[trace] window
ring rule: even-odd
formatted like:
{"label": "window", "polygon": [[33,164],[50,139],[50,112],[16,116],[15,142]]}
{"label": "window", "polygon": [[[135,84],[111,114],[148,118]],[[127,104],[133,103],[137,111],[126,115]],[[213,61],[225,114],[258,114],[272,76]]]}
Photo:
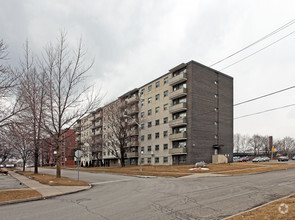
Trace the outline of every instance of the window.
{"label": "window", "polygon": [[159,106],[155,108],[155,113],[158,113],[160,109],[160,107]]}
{"label": "window", "polygon": [[163,147],[164,150],[168,149],[168,144],[164,144]]}
{"label": "window", "polygon": [[148,134],[148,139],[149,141],[152,137],[152,135],[150,134]]}
{"label": "window", "polygon": [[150,153],[151,149],[151,146],[148,146],[148,150]]}
{"label": "window", "polygon": [[145,117],[144,116],[144,112],[141,112],[141,118]]}
{"label": "window", "polygon": [[167,137],[168,135],[168,131],[164,131],[163,134],[164,137]]}
{"label": "window", "polygon": [[160,85],[160,81],[157,81],[155,85],[156,85],[156,87],[157,89]]}
{"label": "window", "polygon": [[148,113],[149,116],[152,115],[152,109],[150,109],[149,108]]}
{"label": "window", "polygon": [[141,136],[141,141],[144,141],[144,135]]}
{"label": "window", "polygon": [[148,91],[151,91],[152,89],[152,85],[148,86]]}
{"label": "window", "polygon": [[144,129],[144,124],[141,124],[141,129]]}
{"label": "window", "polygon": [[155,163],[159,163],[159,157],[155,157]]}
{"label": "window", "polygon": [[151,157],[147,158],[147,163],[150,164],[151,164],[151,158],[149,158]]}
{"label": "window", "polygon": [[163,161],[164,163],[168,163],[168,157],[163,157]]}
{"label": "window", "polygon": [[159,132],[156,132],[155,134],[155,138],[159,138],[160,134],[159,136]]}
{"label": "window", "polygon": [[159,145],[155,145],[155,151],[158,151],[159,149]]}
{"label": "window", "polygon": [[142,145],[141,150],[143,153],[144,151],[144,147]]}
{"label": "window", "polygon": [[167,110],[168,110],[168,104],[164,104],[164,111]]}
{"label": "window", "polygon": [[152,122],[148,122],[148,128],[152,127]]}
{"label": "window", "polygon": [[144,158],[141,158],[141,164],[144,164]]}
{"label": "window", "polygon": [[164,79],[164,84],[168,83],[168,77],[167,77],[165,78]]}
{"label": "window", "polygon": [[165,117],[163,120],[164,124],[168,123],[168,117]]}
{"label": "window", "polygon": [[141,106],[144,106],[144,102],[145,102],[143,98],[141,101]]}
{"label": "window", "polygon": [[140,94],[143,95],[145,93],[145,89],[142,89]]}
{"label": "window", "polygon": [[152,101],[152,97],[148,98],[148,100],[149,105]]}
{"label": "window", "polygon": [[164,97],[168,96],[168,90],[167,90],[165,91],[164,92]]}
{"label": "window", "polygon": [[155,120],[155,124],[156,126],[159,125],[160,121],[159,123],[159,120]]}
{"label": "window", "polygon": [[160,94],[158,94],[155,96],[155,100],[159,100],[160,96]]}

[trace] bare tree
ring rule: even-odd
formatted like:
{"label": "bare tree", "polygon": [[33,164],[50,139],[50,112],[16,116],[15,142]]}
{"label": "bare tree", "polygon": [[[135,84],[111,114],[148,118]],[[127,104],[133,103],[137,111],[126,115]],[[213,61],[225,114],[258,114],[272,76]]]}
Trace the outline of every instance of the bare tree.
{"label": "bare tree", "polygon": [[277,147],[279,153],[285,155],[289,155],[294,151],[295,147],[295,139],[290,137],[284,137],[283,139],[279,140],[278,139],[275,143],[276,148]]}
{"label": "bare tree", "polygon": [[237,133],[235,134],[234,135],[234,152],[239,153],[241,148],[241,134]]}
{"label": "bare tree", "polygon": [[71,53],[66,42],[66,37],[64,33],[61,33],[59,40],[55,45],[49,45],[46,50],[46,54],[44,57],[43,68],[47,75],[48,81],[48,103],[49,115],[50,120],[45,121],[46,128],[52,137],[55,137],[55,141],[57,148],[57,153],[56,176],[57,178],[61,177],[61,151],[63,134],[74,125],[76,121],[82,118],[87,114],[95,110],[99,106],[101,99],[98,93],[94,92],[93,86],[83,86],[87,78],[87,73],[92,66],[93,62],[88,65],[85,64],[85,53],[82,47],[82,41],[80,40],[77,50]]}
{"label": "bare tree", "polygon": [[6,65],[5,64],[8,54],[7,50],[7,46],[2,39],[1,41],[0,39],[0,128],[9,125],[13,122],[13,117],[23,110],[23,106],[19,104],[18,99],[14,100],[15,91],[15,87],[17,83],[17,75],[13,73],[12,69]]}
{"label": "bare tree", "polygon": [[5,130],[3,129],[0,130],[0,164],[2,164],[6,162],[8,160],[13,157],[14,153],[13,148],[8,142],[8,129],[6,128]]}
{"label": "bare tree", "polygon": [[122,167],[126,166],[125,165],[125,154],[127,150],[128,145],[131,141],[129,134],[130,128],[130,124],[134,122],[136,123],[137,118],[127,118],[125,114],[125,110],[127,107],[124,102],[119,99],[104,107],[104,116],[106,120],[106,127],[107,125],[106,133],[104,139],[104,150],[109,152],[119,160]]}
{"label": "bare tree", "polygon": [[45,135],[42,122],[46,119],[45,118],[46,97],[48,93],[47,80],[45,72],[40,66],[41,65],[36,64],[34,58],[31,54],[29,49],[28,42],[26,42],[24,58],[20,65],[19,76],[18,97],[19,101],[25,108],[23,112],[19,115],[18,119],[22,124],[26,124],[33,145],[34,159],[34,173],[38,173],[39,158],[41,145],[41,142]]}
{"label": "bare tree", "polygon": [[23,163],[23,171],[25,171],[26,164],[28,160],[32,158],[33,152],[33,142],[32,142],[30,130],[28,130],[26,126],[25,126],[21,124],[14,123],[16,124],[11,125],[9,129],[9,136],[8,134],[9,141],[9,145],[14,149],[16,157],[22,159]]}

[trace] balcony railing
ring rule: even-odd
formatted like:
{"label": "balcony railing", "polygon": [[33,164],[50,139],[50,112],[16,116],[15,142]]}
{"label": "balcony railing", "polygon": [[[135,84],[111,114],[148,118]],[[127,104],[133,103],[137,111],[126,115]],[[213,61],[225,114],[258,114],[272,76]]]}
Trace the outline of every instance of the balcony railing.
{"label": "balcony railing", "polygon": [[135,136],[139,135],[139,131],[137,130],[133,130],[129,132],[129,136]]}
{"label": "balcony railing", "polygon": [[184,125],[188,124],[187,123],[187,122],[186,118],[177,118],[179,119],[174,119],[176,120],[169,121],[169,125],[170,127],[174,127]]}
{"label": "balcony railing", "polygon": [[170,93],[170,97],[168,98],[173,99],[178,98],[184,96],[188,95],[187,94],[187,90],[186,88],[183,88],[176,90]]}
{"label": "balcony railing", "polygon": [[131,158],[138,157],[138,152],[127,152],[126,154],[127,158]]}
{"label": "balcony railing", "polygon": [[169,85],[172,86],[185,81],[187,80],[187,75],[186,73],[182,73],[176,76],[171,78],[169,82]]}
{"label": "balcony railing", "polygon": [[171,134],[169,135],[169,139],[173,141],[173,140],[177,140],[186,139],[187,138],[187,134],[185,133],[174,133],[176,134]]}
{"label": "balcony railing", "polygon": [[127,144],[127,147],[135,146],[139,146],[139,141],[135,140],[136,141],[131,141],[131,142]]}
{"label": "balcony railing", "polygon": [[127,109],[127,115],[133,115],[138,113],[139,112],[139,108],[137,107],[131,109]]}
{"label": "balcony railing", "polygon": [[127,100],[127,104],[133,104],[131,103],[138,102],[139,101],[139,97],[137,96],[133,96],[131,97]]}
{"label": "balcony railing", "polygon": [[186,148],[171,148],[173,149],[169,149],[169,154],[173,155],[182,154],[186,154],[187,153]]}
{"label": "balcony railing", "polygon": [[185,110],[187,110],[187,104],[185,103],[181,103],[174,105],[170,106],[169,111],[171,112],[169,113],[174,113],[179,112]]}

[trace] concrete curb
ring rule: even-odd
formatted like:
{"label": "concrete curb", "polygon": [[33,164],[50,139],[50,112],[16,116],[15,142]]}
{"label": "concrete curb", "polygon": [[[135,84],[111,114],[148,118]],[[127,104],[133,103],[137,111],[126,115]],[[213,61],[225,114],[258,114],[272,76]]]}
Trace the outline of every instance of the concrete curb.
{"label": "concrete curb", "polygon": [[238,216],[251,211],[255,210],[268,205],[275,202],[283,199],[288,198],[294,195],[295,195],[295,194],[291,194],[283,197],[269,202],[258,206],[248,210],[244,211],[228,217],[222,219],[225,220]]}

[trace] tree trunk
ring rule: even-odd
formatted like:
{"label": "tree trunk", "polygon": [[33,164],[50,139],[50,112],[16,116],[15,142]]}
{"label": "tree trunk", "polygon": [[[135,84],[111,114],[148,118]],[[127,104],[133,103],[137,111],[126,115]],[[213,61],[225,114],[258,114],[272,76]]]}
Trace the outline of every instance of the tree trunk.
{"label": "tree trunk", "polygon": [[38,152],[38,148],[35,148],[34,157],[34,173],[37,174],[38,174],[38,155],[39,157]]}
{"label": "tree trunk", "polygon": [[56,171],[56,176],[57,178],[61,178],[61,156],[62,140],[62,135],[60,134],[58,134],[58,138],[57,153]]}

